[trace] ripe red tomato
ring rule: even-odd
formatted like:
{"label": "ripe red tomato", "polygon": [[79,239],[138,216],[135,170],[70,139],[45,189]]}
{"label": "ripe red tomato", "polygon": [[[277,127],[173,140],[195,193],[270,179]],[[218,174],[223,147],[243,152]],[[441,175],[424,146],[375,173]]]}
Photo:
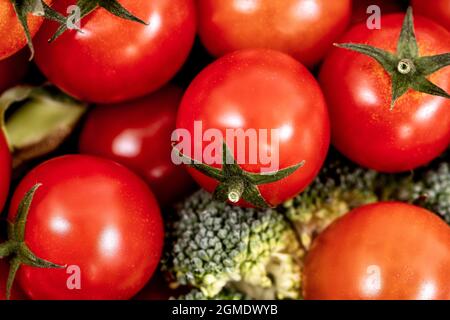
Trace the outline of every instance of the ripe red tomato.
{"label": "ripe red tomato", "polygon": [[[396,172],[410,170],[427,163],[444,151],[450,145],[450,100],[443,98],[410,90],[396,101],[395,107],[391,111],[391,78],[378,62],[365,55],[335,47],[325,61],[320,72],[320,80],[329,107],[332,130],[332,142],[341,152],[354,161],[366,167],[385,172]],[[370,30],[363,24],[355,26],[338,41],[341,43],[361,43],[370,45],[395,53],[404,15],[400,14],[392,14],[384,17],[382,30]],[[414,23],[421,57],[450,52],[450,42],[441,40],[450,38],[448,31],[426,19],[417,16]],[[443,68],[427,78],[446,91],[450,91],[450,68]]]}
{"label": "ripe red tomato", "polygon": [[19,83],[25,75],[28,68],[28,62],[29,54],[26,50],[22,50],[22,51],[10,57],[0,61],[0,94],[7,89]]}
{"label": "ripe red tomato", "polygon": [[370,15],[367,12],[367,8],[372,5],[376,5],[380,7],[382,16],[389,13],[398,12],[402,11],[402,7],[401,0],[357,0],[352,2],[352,13],[351,24],[357,24],[362,22],[366,22]]}
{"label": "ripe red tomato", "polygon": [[[9,265],[7,261],[1,258],[0,263],[0,300],[6,300],[6,284],[8,276],[9,270]],[[12,290],[10,299],[13,300],[26,300],[27,298],[23,292],[17,284],[14,284]]]}
{"label": "ripe red tomato", "polygon": [[[21,49],[26,46],[27,42],[23,28],[19,21],[12,4],[10,0],[0,0],[0,61],[12,55]],[[31,36],[34,36],[39,29],[43,22],[43,18],[29,14],[27,21]],[[48,0],[44,2],[50,5],[53,2]]]}
{"label": "ripe red tomato", "polygon": [[233,1],[211,0],[200,0],[197,2],[199,21],[199,32],[202,42],[213,55],[220,56],[239,49],[256,48],[265,48],[278,50],[292,55],[307,66],[312,66],[321,60],[339,35],[344,31],[349,21],[351,12],[351,0],[293,0],[275,1],[271,0],[249,1],[243,0]]}
{"label": "ripe red tomato", "polygon": [[419,207],[401,203],[377,203],[355,209],[332,224],[314,241],[311,249],[306,258],[304,273],[304,295],[306,299],[411,299],[415,300],[430,299],[450,299],[450,227],[431,212]]}
{"label": "ripe red tomato", "polygon": [[11,176],[12,159],[7,141],[1,129],[0,130],[0,177],[1,175],[0,184],[0,211],[2,210],[8,195],[9,187]]}
{"label": "ripe red tomato", "polygon": [[80,139],[80,152],[105,157],[126,165],[144,178],[154,191],[161,204],[167,204],[172,203],[192,188],[192,180],[184,168],[173,163],[171,157],[171,135],[175,127],[177,111],[182,95],[182,91],[175,87],[168,87],[140,100],[114,105],[105,105],[95,108],[89,115],[82,131]]}
{"label": "ripe red tomato", "polygon": [[[246,140],[245,146],[235,148],[233,155],[235,159],[242,159],[238,165],[247,172],[260,173],[262,167],[269,167],[261,158],[260,153],[272,150],[272,156],[278,157],[279,161],[277,170],[293,166],[304,160],[305,165],[286,178],[276,182],[258,186],[261,195],[270,205],[276,205],[294,196],[303,190],[316,176],[323,162],[329,146],[329,121],[325,103],[320,89],[316,81],[306,68],[289,56],[276,51],[261,49],[237,51],[221,58],[203,70],[191,84],[182,100],[177,119],[177,128],[187,130],[192,136],[191,142],[192,150],[196,150],[196,144],[205,154],[210,143],[196,134],[195,121],[201,121],[201,133],[220,133],[224,139],[217,141],[220,145],[224,142],[227,130],[257,130],[254,141]],[[197,182],[208,191],[213,191],[218,185],[217,181],[190,167],[189,171]],[[279,144],[277,147],[269,132],[266,139],[260,134],[260,130],[279,130]],[[204,161],[194,153],[186,155],[198,161]],[[221,162],[211,164],[217,168],[222,167]],[[233,139],[230,143],[239,144],[238,139]],[[252,143],[256,144],[256,150],[251,147]],[[258,159],[251,161],[252,156]]]}
{"label": "ripe red tomato", "polygon": [[[112,161],[91,156],[71,155],[53,159],[42,164],[34,169],[22,180],[13,197],[8,218],[13,222],[19,203],[26,193],[37,183],[43,184],[36,192],[30,208],[25,231],[25,242],[37,257],[62,265],[67,265],[68,269],[49,269],[35,268],[23,265],[19,269],[17,279],[26,294],[33,299],[128,299],[135,295],[147,282],[158,265],[163,244],[163,225],[159,209],[152,193],[143,181],[126,168]],[[68,284],[77,285],[76,278],[69,277],[80,275],[80,289],[69,289]]]}
{"label": "ripe red tomato", "polygon": [[[36,63],[49,80],[61,89],[74,97],[91,102],[106,103],[120,102],[145,95],[158,89],[171,79],[185,61],[193,44],[196,29],[195,8],[192,0],[123,0],[119,2],[131,12],[149,24],[145,25],[119,18],[101,8],[86,16],[81,23],[82,33],[70,29],[52,43],[47,42],[56,30],[57,24],[48,20],[36,37]],[[76,3],[76,0],[63,0],[57,2],[53,8],[60,12],[65,12],[67,7]]]}
{"label": "ripe red tomato", "polygon": [[450,4],[448,0],[433,0],[432,5],[430,1],[422,0],[412,0],[411,4],[416,14],[421,15],[430,19],[436,22],[445,27],[450,31]]}

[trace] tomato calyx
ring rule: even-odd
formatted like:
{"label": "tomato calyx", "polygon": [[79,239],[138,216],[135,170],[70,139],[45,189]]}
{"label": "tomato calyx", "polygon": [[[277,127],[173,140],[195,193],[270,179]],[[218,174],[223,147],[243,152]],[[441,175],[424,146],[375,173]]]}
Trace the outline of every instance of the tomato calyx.
{"label": "tomato calyx", "polygon": [[[131,21],[147,25],[147,23],[134,15],[125,8],[116,0],[78,0],[76,5],[80,11],[80,19],[82,19],[99,8],[105,9],[112,14],[120,18]],[[65,32],[68,28],[67,24],[62,24],[48,42],[52,42]],[[77,31],[82,32],[82,29]]]}
{"label": "tomato calyx", "polygon": [[8,240],[0,245],[0,258],[12,256],[10,262],[10,268],[7,281],[6,290],[6,297],[9,301],[11,293],[11,289],[17,272],[22,264],[39,268],[65,268],[66,266],[59,265],[45,260],[38,257],[31,251],[25,241],[25,229],[30,206],[35,193],[42,184],[36,184],[26,193],[19,206],[17,214],[14,223],[8,222]]}
{"label": "tomato calyx", "polygon": [[304,165],[305,161],[278,171],[261,174],[253,173],[245,171],[239,166],[230,151],[226,143],[223,143],[222,154],[222,168],[220,169],[205,164],[191,158],[183,154],[179,151],[177,152],[184,164],[192,167],[204,174],[220,182],[214,191],[213,195],[216,200],[224,202],[228,201],[232,203],[238,203],[241,199],[256,207],[263,208],[273,207],[262,196],[257,186],[259,185],[271,183],[281,180],[289,176]]}
{"label": "tomato calyx", "polygon": [[37,16],[41,16],[47,19],[55,21],[61,24],[61,25],[65,25],[66,21],[65,17],[57,12],[47,5],[44,1],[40,0],[11,0],[12,5],[14,9],[18,19],[23,28],[27,42],[29,48],[31,53],[30,58],[30,62],[34,56],[34,49],[32,41],[32,37],[29,28],[27,20],[28,15],[31,14]]}
{"label": "tomato calyx", "polygon": [[409,7],[406,14],[397,46],[397,51],[395,55],[391,53],[369,45],[349,43],[335,44],[338,47],[355,51],[371,57],[379,63],[391,77],[392,81],[391,111],[394,107],[396,101],[410,89],[420,92],[450,99],[450,95],[446,91],[429,81],[426,77],[447,66],[450,65],[450,53],[441,54],[433,56],[419,56],[419,51],[414,29],[414,25],[412,9],[413,8]]}

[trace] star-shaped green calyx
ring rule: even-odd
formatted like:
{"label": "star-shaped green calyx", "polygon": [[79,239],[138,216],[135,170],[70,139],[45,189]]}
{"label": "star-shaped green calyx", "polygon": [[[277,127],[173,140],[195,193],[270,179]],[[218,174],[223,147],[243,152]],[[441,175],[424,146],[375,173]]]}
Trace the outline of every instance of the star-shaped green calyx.
{"label": "star-shaped green calyx", "polygon": [[33,253],[25,242],[25,229],[30,206],[36,190],[42,185],[38,184],[30,189],[26,194],[19,205],[17,214],[14,223],[8,222],[8,240],[0,245],[0,258],[11,257],[10,262],[10,268],[6,288],[6,298],[10,299],[11,290],[16,274],[22,264],[28,265],[33,267],[42,268],[65,268],[65,266],[58,265],[40,258]]}
{"label": "star-shaped green calyx", "polygon": [[419,56],[419,52],[415,34],[412,8],[409,7],[406,14],[397,46],[397,52],[394,54],[372,46],[361,44],[348,43],[340,44],[336,44],[336,46],[358,52],[369,56],[376,60],[388,73],[391,77],[392,81],[392,91],[391,110],[394,106],[396,101],[410,89],[432,95],[440,96],[449,99],[450,95],[441,88],[429,81],[426,77],[443,68],[450,65],[450,53],[446,53],[433,56]]}
{"label": "star-shaped green calyx", "polygon": [[[112,14],[123,19],[129,20],[135,22],[143,24],[148,24],[131,13],[125,8],[116,0],[78,0],[76,5],[80,10],[80,19],[82,19],[94,11],[99,8],[104,8]],[[53,41],[57,38],[67,30],[67,24],[62,24],[49,41]],[[82,29],[77,31],[82,32]]]}
{"label": "star-shaped green calyx", "polygon": [[31,54],[30,61],[34,55],[34,48],[32,43],[32,39],[27,20],[29,14],[37,16],[41,16],[47,19],[55,21],[61,24],[61,25],[65,25],[66,21],[65,17],[57,12],[47,5],[44,1],[40,0],[10,0],[19,21],[24,31]]}
{"label": "star-shaped green calyx", "polygon": [[237,163],[230,151],[226,143],[223,143],[222,154],[222,168],[220,169],[213,167],[195,160],[185,155],[178,151],[178,154],[185,164],[194,168],[204,174],[218,181],[219,183],[214,192],[214,198],[220,201],[229,201],[233,203],[238,203],[241,199],[256,207],[263,208],[273,207],[262,196],[257,186],[260,185],[276,182],[289,176],[305,164],[305,160],[298,164],[278,171],[261,174],[244,171]]}

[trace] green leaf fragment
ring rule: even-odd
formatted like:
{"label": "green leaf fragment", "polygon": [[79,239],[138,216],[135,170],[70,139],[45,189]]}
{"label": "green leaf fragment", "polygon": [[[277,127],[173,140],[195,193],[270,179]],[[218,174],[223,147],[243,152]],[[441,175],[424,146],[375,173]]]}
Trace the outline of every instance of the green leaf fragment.
{"label": "green leaf fragment", "polygon": [[[50,87],[41,88],[37,88],[26,86],[20,86],[8,90],[4,94],[0,96],[0,106],[1,118],[3,122],[2,126],[7,137],[9,145],[14,157],[14,166],[18,166],[23,162],[41,156],[50,152],[57,148],[71,133],[87,109],[87,105],[74,100],[66,96],[59,92],[52,92]],[[8,109],[12,109],[6,120],[5,115]]]}

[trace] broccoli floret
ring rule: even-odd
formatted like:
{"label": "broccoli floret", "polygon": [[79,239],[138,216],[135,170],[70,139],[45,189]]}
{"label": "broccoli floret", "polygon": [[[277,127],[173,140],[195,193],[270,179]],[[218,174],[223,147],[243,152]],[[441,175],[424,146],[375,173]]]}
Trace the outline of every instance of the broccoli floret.
{"label": "broccoli floret", "polygon": [[226,287],[214,297],[207,297],[201,290],[197,289],[193,289],[186,294],[173,299],[174,300],[250,300],[250,298],[233,288]]}
{"label": "broccoli floret", "polygon": [[226,285],[232,285],[255,299],[294,299],[299,297],[301,276],[300,263],[302,252],[295,232],[283,215],[272,209],[261,210],[249,208],[242,208],[213,200],[210,194],[204,191],[199,191],[182,203],[177,210],[177,218],[169,228],[169,248],[164,269],[169,272],[175,280],[175,285],[188,285],[199,289],[208,298],[216,296]]}
{"label": "broccoli floret", "polygon": [[429,167],[418,171],[413,174],[402,179],[397,190],[391,197],[403,201],[415,204],[426,208],[435,213],[441,215],[450,225],[450,162],[441,160],[433,164]]}
{"label": "broccoli floret", "polygon": [[378,201],[377,188],[380,178],[380,174],[372,170],[366,170],[356,165],[334,152],[331,152],[320,174],[306,190],[293,199],[286,202],[280,207],[280,211],[284,212],[288,218],[294,225],[305,249],[309,249],[313,238],[316,236],[332,222],[352,209],[359,206]]}

